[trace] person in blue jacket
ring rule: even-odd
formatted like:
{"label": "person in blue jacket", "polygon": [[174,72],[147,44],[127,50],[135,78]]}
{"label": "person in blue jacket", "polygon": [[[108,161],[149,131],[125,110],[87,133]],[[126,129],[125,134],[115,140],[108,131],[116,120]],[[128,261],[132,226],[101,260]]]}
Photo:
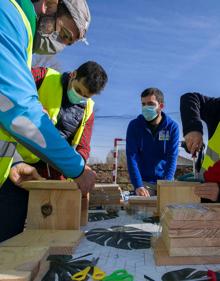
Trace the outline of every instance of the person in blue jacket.
{"label": "person in blue jacket", "polygon": [[30,70],[31,66],[32,50],[39,54],[54,54],[60,51],[66,46],[85,39],[85,35],[90,22],[90,15],[86,0],[5,0],[0,2],[0,122],[0,241],[20,233],[23,229],[27,208],[28,193],[19,186],[23,180],[32,179],[40,179],[34,167],[25,164],[16,150],[17,141],[22,144],[33,153],[62,173],[67,177],[74,178],[84,194],[93,187],[95,182],[95,173],[85,163],[84,159],[68,143],[59,133],[44,111],[38,97],[36,86]]}
{"label": "person in blue jacket", "polygon": [[156,184],[157,180],[173,180],[176,168],[176,164],[178,155],[179,137],[179,131],[178,124],[174,121],[162,111],[164,107],[164,95],[158,88],[148,88],[142,92],[141,96],[142,110],[142,114],[130,122],[127,129],[126,144],[126,150],[128,170],[131,182],[134,187],[136,194],[140,196],[149,196],[156,195]]}

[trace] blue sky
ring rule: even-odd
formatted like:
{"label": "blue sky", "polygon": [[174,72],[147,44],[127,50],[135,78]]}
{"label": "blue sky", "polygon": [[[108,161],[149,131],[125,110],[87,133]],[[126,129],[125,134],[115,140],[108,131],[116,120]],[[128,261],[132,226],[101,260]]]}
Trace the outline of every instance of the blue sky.
{"label": "blue sky", "polygon": [[[202,0],[186,0],[182,1],[170,0],[87,0],[93,18],[87,36],[89,46],[79,43],[67,48],[57,56],[64,71],[71,70],[88,60],[95,60],[104,67],[109,77],[108,84],[100,96],[95,97],[96,107],[96,118],[93,135],[91,156],[104,161],[108,151],[113,148],[113,137],[125,137],[127,124],[141,112],[140,94],[144,89],[152,86],[160,88],[165,93],[165,112],[169,113],[175,120],[179,121],[179,99],[181,94],[190,91],[197,91],[206,95],[218,97],[220,88],[220,4],[219,0],[206,1]],[[104,116],[114,116],[108,118]]]}

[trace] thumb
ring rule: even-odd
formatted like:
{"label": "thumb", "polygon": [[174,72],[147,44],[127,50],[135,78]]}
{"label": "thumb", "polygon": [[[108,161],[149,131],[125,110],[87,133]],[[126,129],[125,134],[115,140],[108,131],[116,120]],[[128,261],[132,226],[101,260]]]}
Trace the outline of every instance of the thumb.
{"label": "thumb", "polygon": [[20,176],[19,172],[16,168],[12,168],[14,169],[11,169],[10,173],[10,177],[13,182],[18,182],[20,178]]}
{"label": "thumb", "polygon": [[46,180],[46,179],[40,176],[36,169],[34,169],[32,173],[32,176],[33,180]]}

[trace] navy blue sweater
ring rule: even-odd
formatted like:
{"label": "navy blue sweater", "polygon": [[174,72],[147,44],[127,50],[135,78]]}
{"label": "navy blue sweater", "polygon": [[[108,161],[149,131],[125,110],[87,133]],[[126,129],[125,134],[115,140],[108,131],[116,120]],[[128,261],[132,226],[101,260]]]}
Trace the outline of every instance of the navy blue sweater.
{"label": "navy blue sweater", "polygon": [[179,136],[179,131],[178,124],[168,116],[162,112],[162,120],[158,127],[154,137],[148,125],[148,122],[144,119],[143,115],[140,115],[129,123],[127,131],[126,142],[126,150],[128,169],[131,181],[135,189],[144,185],[142,181],[154,183],[159,179],[172,180],[174,176],[178,154]]}

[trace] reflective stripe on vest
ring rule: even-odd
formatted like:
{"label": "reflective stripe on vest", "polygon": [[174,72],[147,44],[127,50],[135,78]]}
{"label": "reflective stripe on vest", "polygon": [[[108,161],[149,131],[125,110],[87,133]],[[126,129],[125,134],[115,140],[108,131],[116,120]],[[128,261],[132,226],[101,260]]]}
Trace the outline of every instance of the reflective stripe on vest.
{"label": "reflective stripe on vest", "polygon": [[14,142],[9,142],[0,140],[0,157],[13,157],[16,147],[16,143]]}
{"label": "reflective stripe on vest", "polygon": [[[17,143],[16,142],[5,130],[1,129],[0,130],[0,140],[1,144],[0,151],[0,186],[3,186],[2,185],[7,178],[9,174],[12,162],[13,162],[13,157]],[[26,16],[21,8],[15,0],[10,0],[11,2],[16,8],[21,16],[22,19],[28,34],[28,45],[26,49],[27,55],[27,65],[31,70],[32,55],[33,37],[31,27],[29,22]]]}
{"label": "reflective stripe on vest", "polygon": [[220,121],[213,135],[209,141],[208,140],[208,145],[202,166],[201,171],[202,173],[208,169],[210,167],[214,165],[214,163],[220,160]]}
{"label": "reflective stripe on vest", "polygon": [[27,64],[29,68],[30,69],[31,69],[32,59],[33,40],[33,36],[31,27],[29,22],[25,14],[19,5],[15,0],[9,0],[12,2],[19,12],[21,16],[27,31],[28,37],[28,45],[26,49],[27,57]]}
{"label": "reflective stripe on vest", "polygon": [[[38,91],[39,99],[43,107],[48,113],[51,120],[56,125],[58,116],[61,106],[63,93],[62,80],[62,74],[53,69],[48,68],[47,72],[41,85]],[[72,144],[76,148],[79,143],[86,123],[93,111],[94,103],[92,99],[88,99],[81,124],[77,131]],[[39,158],[26,149],[22,145],[18,144],[17,149],[26,163],[35,163],[39,161]]]}
{"label": "reflective stripe on vest", "polygon": [[93,111],[94,103],[94,102],[90,97],[87,101],[87,105],[84,111],[84,113],[82,121],[80,126],[77,131],[77,133],[76,133],[72,142],[72,145],[76,148],[79,143],[81,138],[87,121],[91,115]]}

